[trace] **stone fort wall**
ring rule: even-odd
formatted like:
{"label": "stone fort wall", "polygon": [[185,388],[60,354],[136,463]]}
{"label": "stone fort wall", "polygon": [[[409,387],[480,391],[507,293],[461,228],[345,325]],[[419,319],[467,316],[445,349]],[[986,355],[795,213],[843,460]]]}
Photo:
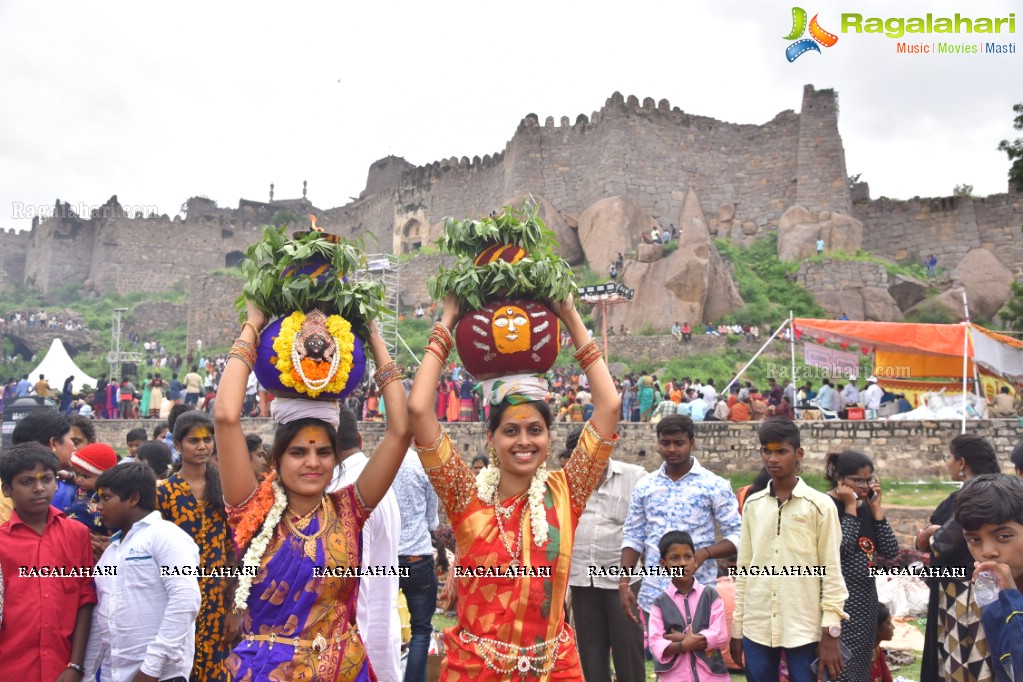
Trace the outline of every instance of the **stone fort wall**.
{"label": "stone fort wall", "polygon": [[[734,124],[685,113],[665,100],[626,98],[616,93],[592,116],[562,117],[558,125],[551,116],[541,125],[536,115],[526,115],[504,150],[492,156],[452,158],[419,167],[408,166],[399,178],[390,167],[371,177],[367,189],[393,194],[398,226],[414,221],[434,226],[430,237],[435,237],[445,215],[483,215],[525,191],[542,196],[565,215],[577,215],[596,200],[615,195],[632,199],[664,226],[676,225],[688,188],[697,189],[706,214],[725,206],[734,207],[736,222],[752,221],[762,228],[776,226],[781,213],[794,203],[849,213],[851,204],[833,91],[805,87],[801,113],[783,112],[763,125]],[[382,187],[388,180],[397,183],[387,190]]]}
{"label": "stone fort wall", "polygon": [[863,249],[876,255],[900,262],[922,262],[931,254],[937,255],[939,267],[951,270],[972,249],[985,248],[991,251],[1018,277],[1023,275],[1023,193],[1008,193],[979,198],[955,197],[933,198],[914,198],[905,202],[883,198],[873,200],[861,195],[854,204],[853,215],[864,223]]}
{"label": "stone fort wall", "polygon": [[712,228],[718,215],[733,216],[732,225],[755,225],[757,234],[777,226],[781,214],[792,205],[851,214],[864,222],[864,249],[902,262],[936,252],[943,267],[952,268],[971,247],[987,246],[1017,273],[1023,269],[1023,250],[1018,230],[1023,218],[1023,200],[1018,193],[978,199],[871,200],[865,183],[849,188],[834,91],[805,86],[799,113],[785,110],[764,124],[736,124],[687,113],[665,101],[613,94],[599,111],[571,118],[525,116],[504,149],[492,155],[452,158],[417,167],[398,157],[386,157],[371,165],[361,197],[344,206],[319,210],[306,198],[262,202],[242,199],[236,208],[221,208],[205,197],[189,198],[185,218],[126,216],[114,198],[90,217],[65,212],[35,223],[29,235],[0,232],[0,291],[27,284],[51,294],[70,281],[96,292],[160,291],[188,276],[204,274],[233,264],[280,211],[288,211],[303,225],[311,212],[328,231],[363,239],[369,252],[400,252],[437,238],[445,216],[482,216],[526,192],[544,198],[572,224],[583,210],[602,197],[621,196],[635,202],[663,226],[676,225],[688,190],[696,190]]}

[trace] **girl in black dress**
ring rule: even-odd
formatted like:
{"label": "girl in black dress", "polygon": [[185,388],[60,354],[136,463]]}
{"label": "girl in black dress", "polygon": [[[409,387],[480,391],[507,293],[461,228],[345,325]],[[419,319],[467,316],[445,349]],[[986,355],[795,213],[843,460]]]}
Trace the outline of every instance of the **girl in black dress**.
{"label": "girl in black dress", "polygon": [[881,504],[882,492],[871,459],[861,452],[849,450],[827,455],[825,473],[832,486],[828,493],[835,501],[842,529],[841,555],[841,568],[849,594],[844,608],[851,618],[842,624],[841,641],[853,654],[838,679],[843,682],[867,682],[870,678],[870,671],[876,639],[878,599],[875,578],[869,572],[877,557],[895,558],[898,553],[898,542],[884,515]]}

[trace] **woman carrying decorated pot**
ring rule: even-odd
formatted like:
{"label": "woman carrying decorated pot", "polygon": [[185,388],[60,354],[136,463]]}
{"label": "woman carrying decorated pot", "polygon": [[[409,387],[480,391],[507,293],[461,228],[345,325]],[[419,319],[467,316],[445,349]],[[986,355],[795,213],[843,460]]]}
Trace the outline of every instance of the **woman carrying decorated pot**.
{"label": "woman carrying decorated pot", "polygon": [[[518,679],[541,680],[583,680],[573,633],[566,622],[564,608],[575,528],[586,501],[599,481],[615,443],[620,401],[607,368],[566,291],[539,290],[562,299],[551,304],[554,312],[532,301],[503,297],[462,316],[463,298],[455,287],[445,299],[442,321],[435,326],[408,400],[417,451],[454,527],[460,565],[455,568],[458,596],[458,624],[445,631],[446,654],[440,680],[448,682]],[[458,323],[459,358],[472,375],[483,379],[485,398],[491,409],[485,431],[491,464],[474,476],[435,416],[435,400],[438,381],[454,341],[451,329]],[[566,326],[578,350],[575,355],[589,380],[595,409],[565,469],[548,473],[546,465],[552,446],[546,381],[542,376],[558,353],[558,318]],[[493,377],[493,369],[519,370],[510,376]],[[514,295],[521,292],[498,286],[500,294]],[[482,292],[492,291],[483,277]],[[539,281],[525,275],[521,281]]]}
{"label": "woman carrying decorated pot", "polygon": [[[359,578],[351,576],[360,564],[362,525],[389,488],[407,449],[410,434],[400,373],[392,362],[376,324],[351,314],[351,307],[336,306],[340,313],[325,315],[309,306],[330,308],[342,275],[324,285],[326,292],[266,327],[267,317],[262,308],[281,316],[280,306],[251,295],[259,286],[260,275],[251,272],[246,291],[247,316],[223,374],[215,408],[216,437],[224,495],[244,571],[235,594],[235,609],[243,614],[242,639],[227,661],[232,679],[248,681],[273,679],[366,681],[376,680],[355,623]],[[358,333],[368,335],[368,345],[378,368],[374,378],[389,409],[385,435],[356,483],[326,495],[338,459],[336,441],[337,401],[361,381],[365,360]],[[269,456],[273,472],[259,485],[253,472],[240,419],[247,379],[254,364],[262,382],[278,394],[271,407],[278,425]],[[273,248],[254,253],[277,266],[289,259],[281,253],[304,256],[307,250],[284,250],[268,236]],[[301,263],[274,274],[286,289],[290,277],[306,275]]]}

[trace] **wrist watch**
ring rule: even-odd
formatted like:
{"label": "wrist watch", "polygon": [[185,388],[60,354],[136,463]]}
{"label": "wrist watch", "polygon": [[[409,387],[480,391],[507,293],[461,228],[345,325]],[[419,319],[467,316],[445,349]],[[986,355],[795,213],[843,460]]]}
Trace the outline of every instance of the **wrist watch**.
{"label": "wrist watch", "polygon": [[833,625],[828,628],[828,633],[831,637],[836,639],[840,638],[842,630],[841,625]]}

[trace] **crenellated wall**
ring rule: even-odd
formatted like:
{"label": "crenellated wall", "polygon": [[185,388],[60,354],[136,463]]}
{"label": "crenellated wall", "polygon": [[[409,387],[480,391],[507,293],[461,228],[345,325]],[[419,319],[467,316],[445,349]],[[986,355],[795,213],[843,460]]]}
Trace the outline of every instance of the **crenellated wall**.
{"label": "crenellated wall", "polygon": [[437,239],[445,217],[480,217],[527,193],[544,198],[573,228],[581,212],[599,200],[616,195],[635,202],[663,227],[676,226],[688,192],[694,189],[712,235],[726,222],[733,227],[721,236],[744,240],[777,226],[781,214],[792,205],[851,214],[864,222],[864,249],[903,262],[936,253],[940,266],[951,269],[970,248],[988,247],[1016,272],[1023,272],[1023,244],[1018,227],[1023,221],[1023,194],[1007,194],[978,199],[871,200],[865,182],[850,188],[838,125],[836,92],[805,85],[799,113],[787,109],[763,124],[725,122],[685,112],[666,101],[613,94],[598,111],[557,120],[526,114],[502,150],[479,157],[453,157],[417,167],[392,155],[371,164],[363,193],[345,206],[319,210],[304,194],[300,199],[239,200],[237,208],[221,208],[206,196],[188,199],[186,217],[127,216],[114,197],[90,216],[79,216],[59,203],[54,216],[35,223],[29,236],[0,233],[0,289],[29,283],[49,295],[68,282],[97,293],[163,290],[184,278],[233,265],[260,234],[259,229],[284,211],[301,226],[311,212],[327,232],[363,239],[368,252],[400,253]]}
{"label": "crenellated wall", "polygon": [[916,198],[904,201],[881,198],[873,200],[862,196],[853,206],[853,215],[864,223],[863,249],[876,255],[900,262],[922,262],[931,254],[937,255],[939,268],[952,270],[969,251],[976,248],[988,248],[1017,276],[1023,275],[1023,193],[1008,193],[979,198],[956,197]]}
{"label": "crenellated wall", "polygon": [[[780,214],[796,201],[798,182],[806,183],[805,195],[815,197],[809,204],[848,212],[849,200],[841,141],[825,140],[828,135],[838,136],[833,93],[806,88],[803,105],[810,118],[787,110],[763,125],[728,123],[686,113],[664,100],[626,98],[616,92],[598,112],[556,122],[549,116],[542,126],[535,115],[526,115],[504,150],[492,156],[452,158],[406,170],[391,191],[399,214],[411,207],[421,208],[435,232],[446,215],[484,215],[522,191],[541,195],[565,215],[576,215],[598,199],[619,195],[633,200],[665,226],[676,225],[688,189],[696,188],[708,215],[722,206],[735,206],[735,219],[765,227],[776,225]],[[800,149],[823,145],[829,153],[808,154],[806,172],[799,170]],[[833,179],[842,178],[835,188]]]}

